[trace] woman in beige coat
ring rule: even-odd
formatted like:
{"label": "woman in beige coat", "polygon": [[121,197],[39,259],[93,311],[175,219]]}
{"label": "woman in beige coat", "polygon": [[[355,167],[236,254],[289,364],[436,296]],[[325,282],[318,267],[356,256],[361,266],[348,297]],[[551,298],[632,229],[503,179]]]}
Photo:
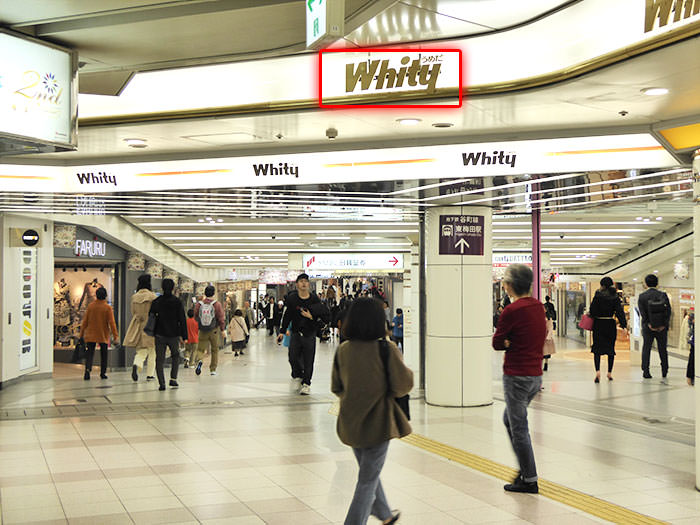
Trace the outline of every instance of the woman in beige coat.
{"label": "woman in beige coat", "polygon": [[147,359],[146,372],[148,381],[153,380],[155,375],[155,342],[153,337],[149,336],[143,331],[148,319],[151,303],[156,299],[156,295],[152,291],[150,274],[142,274],[138,279],[137,292],[131,297],[131,310],[132,318],[124,340],[124,346],[134,347],[136,351],[132,368],[132,377],[133,381],[138,381],[138,371],[143,369],[144,363]]}
{"label": "woman in beige coat", "polygon": [[243,355],[249,333],[243,313],[240,309],[236,309],[227,329],[229,338],[232,342],[232,346],[234,353],[234,357],[238,357],[239,355]]}
{"label": "woman in beige coat", "polygon": [[381,520],[383,524],[392,524],[398,520],[400,514],[393,515],[385,497],[379,477],[385,460],[390,440],[410,435],[411,429],[406,416],[394,399],[407,395],[413,387],[413,372],[404,365],[401,353],[393,343],[388,342],[389,352],[386,369],[381,356],[379,340],[385,338],[386,333],[384,312],[382,303],[372,298],[360,298],[353,302],[343,323],[342,332],[346,341],[339,346],[334,359],[331,390],[339,397],[340,407],[337,424],[337,433],[342,442],[352,447],[359,465],[359,473],[354,495],[345,520],[345,525],[365,525],[370,514]]}

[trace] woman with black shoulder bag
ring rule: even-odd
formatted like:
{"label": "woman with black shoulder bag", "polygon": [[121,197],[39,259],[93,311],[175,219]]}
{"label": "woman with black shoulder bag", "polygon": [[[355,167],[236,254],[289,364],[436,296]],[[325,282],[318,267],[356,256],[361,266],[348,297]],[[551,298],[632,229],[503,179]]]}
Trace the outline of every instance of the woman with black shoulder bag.
{"label": "woman with black shoulder bag", "polygon": [[359,465],[359,473],[354,495],[345,520],[345,525],[364,525],[372,514],[384,524],[392,524],[398,522],[399,512],[393,513],[387,502],[379,477],[386,458],[390,439],[405,437],[412,432],[407,416],[397,402],[397,398],[406,397],[413,387],[413,373],[403,362],[401,353],[394,343],[386,341],[386,321],[381,301],[370,298],[362,298],[352,302],[342,326],[344,342],[338,347],[334,359],[331,390],[340,398],[337,426],[337,433],[342,442],[352,447]]}

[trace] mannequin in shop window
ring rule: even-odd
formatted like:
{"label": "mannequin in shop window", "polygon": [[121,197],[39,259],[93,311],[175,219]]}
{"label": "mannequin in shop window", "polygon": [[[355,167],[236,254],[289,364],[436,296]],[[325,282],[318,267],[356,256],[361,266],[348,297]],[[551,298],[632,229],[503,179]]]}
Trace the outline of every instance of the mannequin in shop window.
{"label": "mannequin in shop window", "polygon": [[84,301],[85,303],[85,307],[87,307],[96,300],[96,293],[98,289],[103,288],[102,283],[101,285],[96,277],[91,281],[86,283],[78,306],[80,310],[83,306]]}
{"label": "mannequin in shop window", "polygon": [[54,325],[59,326],[64,326],[70,324],[71,317],[70,313],[70,289],[64,278],[61,278],[54,286]]}

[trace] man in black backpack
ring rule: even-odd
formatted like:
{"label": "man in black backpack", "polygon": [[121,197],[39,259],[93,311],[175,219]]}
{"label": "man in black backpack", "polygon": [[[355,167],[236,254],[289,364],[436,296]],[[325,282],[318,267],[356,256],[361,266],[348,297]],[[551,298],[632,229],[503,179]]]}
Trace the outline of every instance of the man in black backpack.
{"label": "man in black backpack", "polygon": [[667,295],[657,289],[658,279],[656,275],[650,273],[644,279],[647,290],[640,295],[638,301],[638,308],[641,316],[643,341],[642,356],[642,369],[645,380],[653,378],[649,372],[651,347],[655,339],[656,340],[661,363],[662,375],[662,383],[667,384],[668,363],[667,342],[671,313],[671,306]]}

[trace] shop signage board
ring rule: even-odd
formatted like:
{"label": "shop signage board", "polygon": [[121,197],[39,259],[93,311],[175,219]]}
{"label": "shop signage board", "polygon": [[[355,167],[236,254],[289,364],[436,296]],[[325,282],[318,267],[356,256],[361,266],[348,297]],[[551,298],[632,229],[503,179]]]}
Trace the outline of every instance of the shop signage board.
{"label": "shop signage board", "polygon": [[20,256],[20,264],[22,275],[22,294],[20,302],[22,306],[20,323],[19,327],[20,335],[19,371],[30,369],[36,366],[36,306],[37,268],[37,249],[32,247],[26,247],[16,250]]}
{"label": "shop signage board", "polygon": [[304,270],[389,270],[402,271],[404,267],[403,253],[314,253],[312,254],[304,254],[302,258]]}
{"label": "shop signage board", "polygon": [[93,258],[96,257],[106,257],[106,243],[102,241],[96,240],[76,238],[74,253],[78,256],[85,256]]}
{"label": "shop signage board", "polygon": [[435,173],[450,173],[457,179],[520,175],[534,172],[543,174],[625,169],[634,164],[638,169],[675,167],[678,163],[649,133],[624,135],[547,139],[507,142],[307,153],[280,155],[116,164],[96,166],[48,166],[0,165],[0,184],[5,191],[23,191],[41,193],[61,192],[78,194],[189,189],[251,187],[267,187],[281,185],[327,184],[331,182],[356,182],[384,180],[413,180],[434,178]]}
{"label": "shop signage board", "polygon": [[[492,255],[492,264],[494,268],[505,268],[512,264],[523,264],[528,266],[532,266],[532,252],[512,253],[498,253],[494,252]],[[542,268],[550,268],[550,252],[541,252],[540,256],[541,258],[541,264]]]}
{"label": "shop signage board", "polygon": [[440,215],[439,255],[475,255],[479,256],[484,254],[484,217],[476,215]]}
{"label": "shop signage board", "polygon": [[[7,153],[21,153],[23,147],[52,144],[62,149],[73,149],[77,146],[75,125],[76,121],[76,93],[74,89],[74,81],[77,62],[73,52],[26,37],[0,30],[0,55],[4,58],[0,78],[0,149]],[[12,148],[13,140],[24,146]]]}
{"label": "shop signage board", "polygon": [[[461,107],[462,99],[462,50],[453,48],[413,48],[393,49],[327,49],[319,52],[319,107],[351,107],[359,109],[397,107]],[[448,89],[452,94],[448,101],[430,105],[422,101],[406,99],[405,95],[429,96]],[[367,103],[366,95],[391,94],[403,94],[402,101],[393,103],[389,102],[374,104]],[[352,96],[363,98],[353,105]],[[334,101],[339,98],[342,102]]]}

